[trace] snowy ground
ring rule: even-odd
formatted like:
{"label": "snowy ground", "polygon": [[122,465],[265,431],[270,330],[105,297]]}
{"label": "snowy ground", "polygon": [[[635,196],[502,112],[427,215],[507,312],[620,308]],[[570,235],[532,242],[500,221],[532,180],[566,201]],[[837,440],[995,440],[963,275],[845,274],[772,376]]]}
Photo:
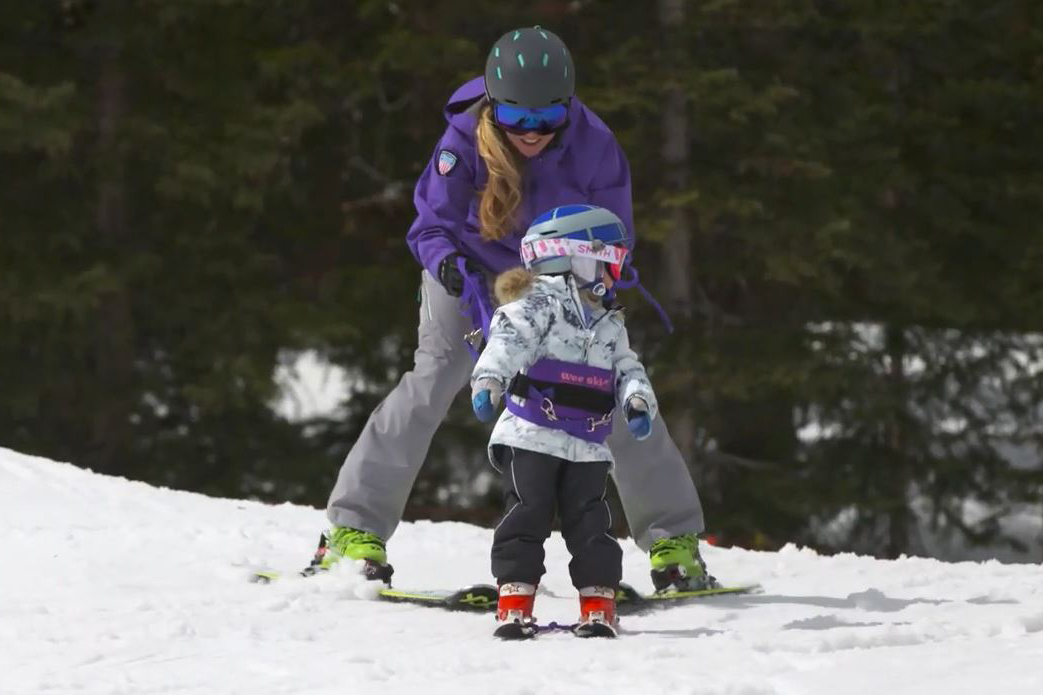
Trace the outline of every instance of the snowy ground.
{"label": "snowy ground", "polygon": [[[757,596],[716,598],[700,604],[624,619],[625,635],[615,641],[582,641],[565,634],[544,635],[534,643],[501,643],[491,640],[492,618],[366,600],[367,588],[345,573],[258,587],[245,582],[249,566],[264,565],[293,569],[305,562],[325,522],[321,510],[210,498],[92,474],[79,468],[0,450],[0,694],[127,693],[223,694],[327,693],[341,695],[407,693],[439,694],[640,693],[759,695],[766,694],[1043,693],[1043,570],[1037,565],[1005,565],[997,562],[949,564],[921,558],[887,562],[849,555],[826,557],[790,546],[777,554],[708,548],[705,553],[715,574],[732,581],[759,581],[766,590]],[[455,523],[403,524],[389,548],[399,587],[450,587],[487,580],[488,530]],[[548,595],[538,598],[537,613],[543,621],[575,619],[564,546],[557,536],[548,543]],[[626,542],[624,577],[641,588],[649,588],[646,557]]]}

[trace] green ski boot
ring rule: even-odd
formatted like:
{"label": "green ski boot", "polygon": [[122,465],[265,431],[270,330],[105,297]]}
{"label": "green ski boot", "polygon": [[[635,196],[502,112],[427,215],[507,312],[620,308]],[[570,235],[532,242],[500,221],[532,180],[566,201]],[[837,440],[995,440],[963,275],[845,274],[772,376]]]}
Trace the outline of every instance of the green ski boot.
{"label": "green ski boot", "polygon": [[707,572],[705,564],[699,553],[697,535],[692,533],[655,540],[650,549],[651,576],[656,592],[672,590],[683,591],[707,589],[717,586],[716,580]]}
{"label": "green ski boot", "polygon": [[316,552],[309,566],[301,574],[309,575],[328,570],[343,559],[364,561],[362,572],[367,579],[379,580],[389,585],[394,568],[387,562],[386,550],[384,541],[374,534],[354,528],[333,526],[330,530],[323,532]]}

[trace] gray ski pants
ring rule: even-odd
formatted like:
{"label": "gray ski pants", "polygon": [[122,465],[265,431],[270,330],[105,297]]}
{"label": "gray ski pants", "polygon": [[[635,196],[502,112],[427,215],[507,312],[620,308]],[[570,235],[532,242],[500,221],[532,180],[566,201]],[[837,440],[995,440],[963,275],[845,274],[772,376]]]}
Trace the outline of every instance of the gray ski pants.
{"label": "gray ski pants", "polygon": [[[374,410],[342,466],[328,504],[328,517],[333,524],[365,530],[386,540],[392,536],[400,520],[413,485],[426,456],[435,433],[459,391],[469,384],[473,361],[462,339],[472,329],[469,320],[460,314],[459,299],[451,296],[426,270],[422,274],[420,318],[414,368],[403,375],[398,384]],[[650,437],[641,443],[633,439],[619,410],[608,443],[615,459],[613,474],[630,528],[638,545],[646,551],[657,538],[702,531],[704,527],[702,507],[689,472],[661,417],[655,420]]]}

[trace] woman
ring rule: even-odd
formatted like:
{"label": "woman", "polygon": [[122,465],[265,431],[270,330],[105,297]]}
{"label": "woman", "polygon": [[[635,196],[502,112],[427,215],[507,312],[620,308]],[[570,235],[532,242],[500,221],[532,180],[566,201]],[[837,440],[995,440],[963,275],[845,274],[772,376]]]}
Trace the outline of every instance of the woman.
{"label": "woman", "polygon": [[[491,48],[484,75],[459,87],[444,109],[449,124],[415,190],[417,217],[406,237],[411,250],[423,267],[419,335],[414,365],[372,414],[343,464],[327,507],[332,529],[325,535],[311,567],[323,570],[343,557],[365,560],[367,576],[390,580],[384,542],[393,534],[434,435],[458,392],[468,384],[473,362],[462,337],[476,328],[460,312],[466,269],[493,275],[518,265],[520,237],[536,214],[566,204],[583,203],[604,207],[620,216],[633,240],[631,189],[628,162],[608,127],[574,96],[575,71],[569,50],[554,33],[537,27],[509,31]],[[684,462],[660,418],[645,441],[637,443],[622,422],[608,442],[616,462],[614,477],[636,543],[650,553],[655,586],[701,586],[710,581],[698,553],[696,534],[704,529],[701,504]]]}

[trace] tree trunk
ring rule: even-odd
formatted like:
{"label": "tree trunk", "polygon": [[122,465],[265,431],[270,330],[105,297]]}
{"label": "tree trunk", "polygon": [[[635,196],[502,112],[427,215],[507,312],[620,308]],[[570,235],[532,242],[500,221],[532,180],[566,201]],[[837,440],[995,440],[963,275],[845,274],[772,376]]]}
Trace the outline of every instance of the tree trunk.
{"label": "tree trunk", "polygon": [[[691,263],[691,238],[695,221],[689,210],[682,206],[674,206],[667,211],[669,226],[663,251],[663,290],[666,308],[680,331],[680,356],[690,353],[691,337],[686,335],[692,314]],[[689,167],[689,117],[686,93],[680,84],[669,82],[663,90],[661,154],[664,190],[672,194],[686,190],[690,182]],[[697,452],[695,416],[690,397],[686,401],[686,394],[691,394],[694,386],[691,373],[682,368],[671,373],[682,380],[679,391],[682,395],[679,401],[671,403],[668,417],[672,437],[691,468]],[[686,16],[687,0],[658,0],[661,43],[665,62],[676,72],[684,47],[683,27]],[[692,468],[697,483],[707,482],[704,470]]]}
{"label": "tree trunk", "polygon": [[[131,412],[134,353],[134,333],[130,302],[120,259],[126,256],[129,240],[124,158],[120,141],[121,131],[127,110],[126,95],[126,75],[122,63],[123,44],[117,29],[111,28],[104,36],[98,52],[97,150],[98,176],[96,225],[103,257],[110,274],[111,288],[98,298],[94,342],[94,358],[96,387],[90,450],[86,464],[97,470],[112,473],[128,473],[132,444]],[[108,12],[102,12],[97,19],[110,27],[118,27],[122,2],[107,4]]]}
{"label": "tree trunk", "polygon": [[885,551],[888,558],[895,558],[908,551],[912,526],[908,498],[910,482],[907,434],[907,405],[908,391],[904,366],[906,352],[905,333],[901,327],[887,326],[885,330],[886,352],[890,361],[889,377],[893,402],[891,416],[885,427],[885,450],[890,452],[890,460],[881,463],[888,468],[885,491],[887,507],[888,537]]}

